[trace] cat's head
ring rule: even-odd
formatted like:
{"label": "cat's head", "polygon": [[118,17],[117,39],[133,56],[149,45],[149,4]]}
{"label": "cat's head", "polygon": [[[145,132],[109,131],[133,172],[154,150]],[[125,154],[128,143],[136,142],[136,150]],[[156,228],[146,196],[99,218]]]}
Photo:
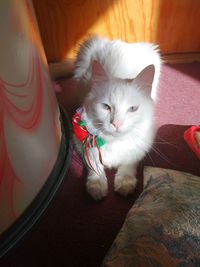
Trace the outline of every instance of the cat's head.
{"label": "cat's head", "polygon": [[100,64],[95,62],[92,73],[91,89],[85,100],[84,104],[87,114],[88,119],[92,122],[93,127],[99,130],[104,135],[120,136],[134,129],[141,128],[142,124],[148,123],[152,120],[153,108],[153,102],[151,98],[151,91],[155,70],[153,65],[148,66],[139,73],[135,79],[131,80],[125,80],[109,78]]}

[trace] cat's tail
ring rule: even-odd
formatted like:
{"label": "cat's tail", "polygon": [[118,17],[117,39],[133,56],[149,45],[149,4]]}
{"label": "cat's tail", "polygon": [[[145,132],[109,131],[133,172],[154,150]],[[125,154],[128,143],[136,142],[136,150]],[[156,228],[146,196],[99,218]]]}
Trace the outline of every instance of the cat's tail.
{"label": "cat's tail", "polygon": [[85,41],[80,47],[77,57],[75,65],[74,78],[79,82],[81,82],[81,86],[85,84],[87,89],[87,84],[91,81],[92,71],[92,64],[94,60],[98,61],[100,63],[108,77],[112,77],[120,79],[133,79],[146,67],[153,64],[155,68],[155,73],[154,80],[152,86],[152,98],[155,99],[157,92],[158,83],[160,75],[161,64],[161,60],[159,51],[157,46],[153,44],[149,43],[129,43],[118,40],[109,41],[108,39],[97,37],[99,36],[94,36]]}
{"label": "cat's tail", "polygon": [[100,53],[102,54],[105,49],[105,47],[108,42],[108,40],[103,38],[99,38],[98,36],[93,36],[85,41],[80,47],[77,56],[75,64],[74,78],[78,81],[84,82],[86,83],[90,81],[91,77],[91,73],[92,63],[94,60],[101,61],[101,57]]}

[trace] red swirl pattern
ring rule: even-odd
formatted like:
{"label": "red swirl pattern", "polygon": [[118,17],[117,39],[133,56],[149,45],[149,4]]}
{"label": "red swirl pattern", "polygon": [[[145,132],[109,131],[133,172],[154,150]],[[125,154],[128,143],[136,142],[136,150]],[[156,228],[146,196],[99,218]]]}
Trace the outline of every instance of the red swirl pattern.
{"label": "red swirl pattern", "polygon": [[[31,55],[30,64],[28,64],[29,68],[27,79],[24,83],[12,84],[0,78],[0,218],[6,218],[10,221],[16,218],[15,211],[13,204],[13,194],[15,183],[20,183],[20,179],[15,173],[13,169],[11,161],[10,161],[5,138],[4,126],[4,122],[5,116],[8,116],[9,120],[13,121],[17,127],[21,127],[27,131],[34,131],[37,127],[39,125],[42,112],[42,104],[43,100],[42,85],[43,87],[42,81],[41,64],[38,55],[33,45],[33,49]],[[23,109],[16,104],[16,99],[22,99],[28,103],[30,103],[28,107]],[[35,90],[35,96],[28,93],[33,83],[36,83]]]}
{"label": "red swirl pattern", "polygon": [[[42,106],[42,82],[41,65],[35,49],[33,49],[31,61],[29,65],[30,69],[28,73],[27,79],[24,83],[18,84],[12,84],[7,82],[0,78],[0,104],[3,110],[2,115],[3,116],[7,114],[11,120],[12,120],[19,126],[25,129],[33,130],[39,122]],[[12,100],[13,96],[15,98],[21,98],[24,102],[30,103],[31,98],[31,104],[26,108],[22,108],[17,105],[15,100]],[[36,82],[35,91],[35,96],[28,94],[28,91],[34,82]],[[1,123],[0,129],[3,128]]]}
{"label": "red swirl pattern", "polygon": [[[2,78],[2,73],[0,73],[0,234],[9,227],[30,203],[46,180],[55,162],[59,150],[60,140],[60,126],[58,117],[59,113],[50,78],[46,66],[46,62],[38,33],[35,27],[35,21],[31,6],[29,1],[24,0],[20,3],[13,1],[13,5],[18,5],[16,9],[12,8],[16,12],[15,16],[11,12],[8,4],[8,16],[14,16],[12,22],[16,21],[16,25],[13,25],[14,31],[18,31],[23,36],[20,40],[26,47],[26,58],[21,52],[23,64],[19,65],[19,71],[15,75],[17,78],[25,81],[15,82],[6,81],[9,79]],[[15,131],[22,136],[27,136],[30,142],[35,135],[33,143],[39,139],[41,143],[45,139],[50,142],[50,149],[44,153],[46,147],[42,148],[42,157],[44,160],[44,164],[40,166],[40,170],[30,170],[30,172],[36,171],[34,177],[38,177],[37,181],[28,179],[31,177],[25,177],[24,171],[19,171],[15,158],[18,152],[15,148],[22,144],[12,147],[14,140],[9,147],[10,142],[9,138],[15,136]],[[26,197],[19,198],[19,195],[25,191],[29,194],[26,200]],[[36,158],[30,150],[30,158],[29,163],[32,164],[31,160]],[[45,137],[46,131],[46,126],[50,133],[49,137]],[[16,203],[16,196],[21,200],[20,204]],[[20,159],[23,163],[23,156],[19,154]],[[8,136],[9,131],[13,131],[12,135]],[[52,154],[47,154],[47,152],[52,150]],[[26,142],[22,145],[26,147]],[[13,47],[17,49],[13,43]],[[26,190],[30,190],[31,194]],[[6,130],[9,125],[10,128]],[[21,174],[23,172],[23,179]]]}

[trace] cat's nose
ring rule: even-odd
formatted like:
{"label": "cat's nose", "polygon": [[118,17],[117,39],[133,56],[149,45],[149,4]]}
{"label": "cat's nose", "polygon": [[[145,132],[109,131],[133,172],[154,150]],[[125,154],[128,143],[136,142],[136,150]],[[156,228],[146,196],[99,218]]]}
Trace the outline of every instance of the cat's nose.
{"label": "cat's nose", "polygon": [[111,123],[115,128],[116,129],[117,129],[122,125],[122,121],[114,119]]}

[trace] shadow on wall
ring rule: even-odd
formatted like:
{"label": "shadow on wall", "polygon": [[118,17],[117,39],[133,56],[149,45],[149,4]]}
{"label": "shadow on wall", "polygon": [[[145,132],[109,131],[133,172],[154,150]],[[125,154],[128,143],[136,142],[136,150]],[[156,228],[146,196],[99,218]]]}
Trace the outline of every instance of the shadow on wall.
{"label": "shadow on wall", "polygon": [[115,0],[106,0],[102,1],[90,0],[65,0],[67,1],[59,0],[55,1],[49,0],[33,0],[34,7],[38,22],[42,38],[43,43],[46,53],[48,61],[53,62],[59,61],[63,60],[66,56],[66,54],[70,56],[74,54],[74,46],[77,46],[81,39],[87,36],[91,33],[91,29],[95,23],[110,8]]}

